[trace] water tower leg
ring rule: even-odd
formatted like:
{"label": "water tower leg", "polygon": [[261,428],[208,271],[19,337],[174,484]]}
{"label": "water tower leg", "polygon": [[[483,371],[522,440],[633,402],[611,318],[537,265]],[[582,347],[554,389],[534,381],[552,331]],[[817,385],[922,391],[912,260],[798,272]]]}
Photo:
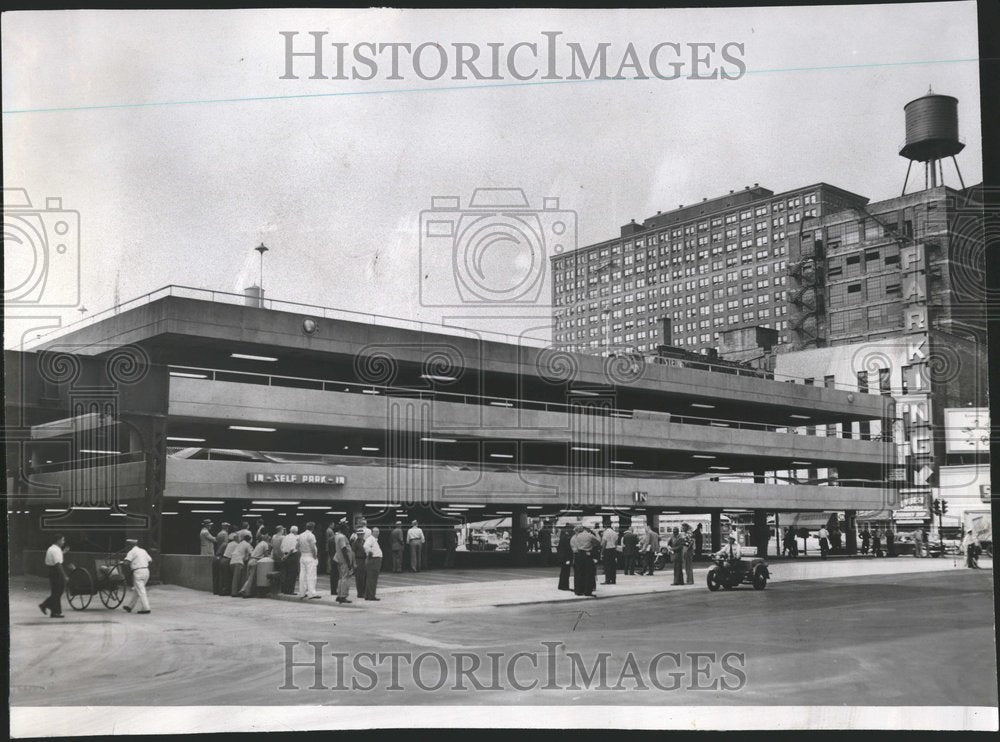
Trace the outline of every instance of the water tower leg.
{"label": "water tower leg", "polygon": [[965,182],[962,178],[962,171],[958,167],[958,160],[955,159],[955,155],[951,155],[951,161],[955,163],[955,170],[958,174],[958,182],[962,184],[962,190],[965,191]]}
{"label": "water tower leg", "polygon": [[908,166],[906,176],[904,180],[904,184],[902,190],[901,196],[905,195],[906,188],[911,170],[913,162],[913,160],[908,160]]}
{"label": "water tower leg", "polygon": [[928,163],[930,167],[930,187],[933,188],[937,187],[937,170],[938,160],[933,160]]}

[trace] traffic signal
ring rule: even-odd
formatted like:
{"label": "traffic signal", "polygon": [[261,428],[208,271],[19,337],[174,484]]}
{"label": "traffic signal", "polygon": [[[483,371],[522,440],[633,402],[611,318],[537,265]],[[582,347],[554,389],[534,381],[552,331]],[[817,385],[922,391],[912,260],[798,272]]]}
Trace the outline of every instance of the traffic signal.
{"label": "traffic signal", "polygon": [[948,508],[947,507],[947,501],[943,499],[942,499],[938,502],[940,502],[940,511],[942,515],[947,513]]}
{"label": "traffic signal", "polygon": [[938,515],[942,515],[941,500],[935,498],[932,503],[932,510],[933,514]]}

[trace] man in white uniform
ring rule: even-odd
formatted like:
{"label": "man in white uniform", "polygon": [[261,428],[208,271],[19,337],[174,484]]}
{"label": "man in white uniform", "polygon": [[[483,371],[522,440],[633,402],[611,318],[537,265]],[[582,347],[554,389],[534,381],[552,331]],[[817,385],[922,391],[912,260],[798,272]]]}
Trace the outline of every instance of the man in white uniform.
{"label": "man in white uniform", "polygon": [[366,557],[366,567],[367,573],[366,578],[364,599],[371,601],[376,601],[380,600],[376,595],[377,582],[380,573],[383,553],[378,540],[379,536],[379,529],[374,527],[364,541],[363,545]]}
{"label": "man in white uniform", "polygon": [[299,535],[297,544],[298,548],[300,569],[299,576],[299,588],[301,592],[300,599],[320,599],[316,589],[318,558],[317,542],[313,531],[316,523],[310,522],[305,525],[304,532]]}
{"label": "man in white uniform", "polygon": [[146,584],[149,578],[149,565],[152,560],[149,554],[142,548],[138,546],[137,538],[126,539],[126,543],[131,544],[131,548],[125,556],[124,561],[128,562],[131,567],[133,584],[131,601],[123,609],[127,612],[131,612],[137,600],[139,601],[141,610],[137,611],[138,614],[147,614],[151,613],[147,595]]}
{"label": "man in white uniform", "polygon": [[45,561],[50,587],[50,596],[38,606],[44,614],[51,610],[50,618],[64,618],[61,607],[61,597],[64,591],[67,580],[63,562],[63,547],[66,539],[60,534],[56,534],[53,541],[46,552]]}

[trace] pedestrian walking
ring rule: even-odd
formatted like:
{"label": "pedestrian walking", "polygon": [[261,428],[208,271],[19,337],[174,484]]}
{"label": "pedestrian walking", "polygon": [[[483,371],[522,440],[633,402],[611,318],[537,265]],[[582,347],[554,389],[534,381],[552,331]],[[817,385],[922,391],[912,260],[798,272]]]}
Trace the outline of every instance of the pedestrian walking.
{"label": "pedestrian walking", "polygon": [[830,532],[830,541],[831,553],[838,554],[842,552],[842,533],[838,525],[834,525]]}
{"label": "pedestrian walking", "polygon": [[131,612],[138,601],[140,608],[136,614],[151,614],[146,587],[150,575],[149,566],[152,561],[151,557],[147,551],[138,545],[138,539],[130,538],[125,541],[132,546],[123,559],[130,565],[132,578],[131,597],[130,602],[122,608],[127,612]]}
{"label": "pedestrian walking", "polygon": [[891,525],[885,530],[885,535],[887,554],[888,557],[896,557],[895,548],[895,532]]}
{"label": "pedestrian walking", "polygon": [[297,543],[299,558],[299,583],[300,599],[319,599],[320,597],[316,589],[318,561],[318,550],[316,538],[313,532],[316,526],[314,522],[307,522],[302,533],[298,537]]}
{"label": "pedestrian walking", "polygon": [[245,580],[246,566],[252,552],[252,535],[248,530],[244,532],[239,531],[233,535],[236,544],[230,555],[230,565],[231,576],[230,593],[231,597],[241,597],[241,590]]}
{"label": "pedestrian walking", "polygon": [[424,534],[422,530],[419,526],[417,520],[413,520],[411,528],[407,531],[407,542],[410,552],[410,571],[417,572],[421,571],[422,563],[423,551],[425,540]]}
{"label": "pedestrian walking", "polygon": [[693,544],[694,548],[693,555],[693,559],[696,560],[700,559],[703,552],[703,539],[704,535],[702,529],[702,525],[700,522],[695,528],[692,535],[693,537]]}
{"label": "pedestrian walking", "polygon": [[826,559],[829,553],[829,533],[825,525],[822,525],[817,533],[822,559]]}
{"label": "pedestrian walking", "polygon": [[862,555],[867,555],[870,549],[871,533],[867,525],[866,525],[862,531],[861,536],[861,551]]}
{"label": "pedestrian walking", "polygon": [[657,528],[648,525],[640,545],[640,551],[644,562],[640,564],[640,575],[647,574],[653,576],[655,569],[655,560],[660,548],[660,537]]}
{"label": "pedestrian walking", "polygon": [[351,545],[354,556],[354,572],[357,594],[360,599],[365,595],[367,574],[366,565],[366,554],[364,548],[364,543],[366,536],[363,529],[360,526],[350,538]]}
{"label": "pedestrian walking", "polygon": [[213,593],[217,595],[225,595],[224,585],[228,585],[229,572],[228,561],[223,562],[225,552],[230,542],[229,533],[230,524],[224,521],[222,521],[219,532],[215,536],[215,556],[213,575]]}
{"label": "pedestrian walking", "polygon": [[403,569],[403,555],[405,548],[405,539],[402,527],[402,523],[397,521],[390,535],[390,548],[392,556],[392,567],[393,573],[402,573]]}
{"label": "pedestrian walking", "polygon": [[678,527],[673,527],[671,536],[668,540],[667,545],[671,558],[673,569],[673,585],[684,585],[683,568],[683,557],[682,552],[684,548],[686,541],[685,537],[680,534]]}
{"label": "pedestrian walking", "polygon": [[571,546],[571,541],[573,534],[568,524],[564,525],[560,532],[557,548],[557,558],[560,564],[560,572],[558,586],[558,590],[570,590],[569,581],[570,572],[572,568],[573,558],[573,552]]}
{"label": "pedestrian walking", "polygon": [[291,595],[295,594],[296,582],[300,569],[299,565],[300,555],[298,551],[298,527],[292,524],[288,533],[283,538],[281,544],[284,566],[282,584],[282,593]]}
{"label": "pedestrian walking", "polygon": [[381,599],[376,596],[378,579],[380,574],[383,554],[378,539],[380,533],[378,528],[373,528],[370,534],[364,540],[363,547],[366,559],[366,575],[364,599],[371,601],[377,601]]}
{"label": "pedestrian walking", "polygon": [[629,527],[622,536],[623,571],[627,575],[635,576],[635,567],[637,562],[639,538]]}
{"label": "pedestrian walking", "polygon": [[618,549],[618,542],[621,535],[613,528],[609,527],[604,530],[601,538],[601,542],[604,571],[604,579],[602,584],[616,584]]}
{"label": "pedestrian walking", "polygon": [[52,542],[46,552],[44,560],[50,587],[50,594],[39,606],[42,613],[47,614],[52,618],[64,618],[61,606],[61,600],[67,581],[67,576],[64,566],[64,556],[65,538],[60,534],[55,534]]}
{"label": "pedestrian walking", "polygon": [[600,541],[594,533],[582,525],[578,525],[570,542],[570,546],[574,556],[573,560],[574,568],[574,593],[579,596],[596,596],[596,561],[593,556],[592,552],[599,547]]}
{"label": "pedestrian walking", "polygon": [[689,524],[683,522],[682,527],[682,535],[685,539],[685,544],[682,552],[683,568],[686,580],[686,584],[694,584],[693,569],[693,561],[695,546],[695,540]]}
{"label": "pedestrian walking", "polygon": [[[349,526],[346,519],[342,519],[338,524],[334,545],[334,559],[337,565],[337,593],[336,603],[351,603],[349,596],[351,577],[354,569],[353,556],[348,538]],[[331,592],[334,587],[331,583]]]}
{"label": "pedestrian walking", "polygon": [[240,592],[243,598],[249,598],[253,597],[255,591],[257,579],[259,561],[271,554],[270,539],[266,533],[261,535],[259,539],[253,548],[246,566],[246,578]]}

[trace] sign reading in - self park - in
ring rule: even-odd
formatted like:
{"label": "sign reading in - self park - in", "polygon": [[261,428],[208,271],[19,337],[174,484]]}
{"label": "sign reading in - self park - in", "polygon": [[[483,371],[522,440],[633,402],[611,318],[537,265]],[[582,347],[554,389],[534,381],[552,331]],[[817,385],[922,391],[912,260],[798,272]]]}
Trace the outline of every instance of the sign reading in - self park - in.
{"label": "sign reading in - self park - in", "polygon": [[248,484],[253,485],[267,484],[288,485],[340,486],[345,484],[345,477],[337,475],[286,473],[255,473],[251,472],[246,475]]}

